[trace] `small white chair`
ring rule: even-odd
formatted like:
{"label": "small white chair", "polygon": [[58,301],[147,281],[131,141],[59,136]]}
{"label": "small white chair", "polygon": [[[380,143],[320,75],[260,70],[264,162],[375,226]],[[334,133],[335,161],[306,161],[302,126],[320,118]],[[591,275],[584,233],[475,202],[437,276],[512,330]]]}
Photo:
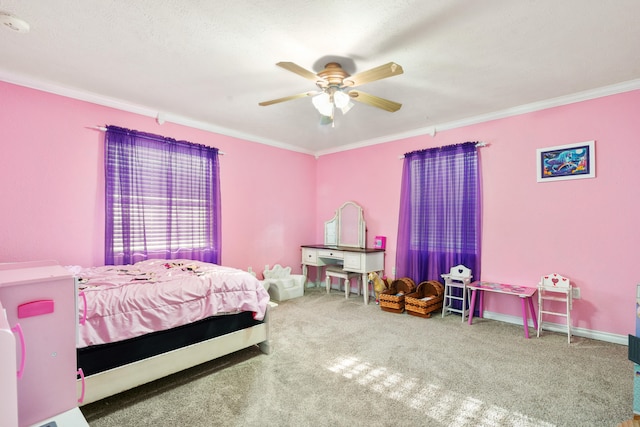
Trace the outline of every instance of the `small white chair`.
{"label": "small white chair", "polygon": [[306,281],[306,276],[302,275],[297,275],[291,274],[291,268],[276,264],[271,270],[267,264],[263,272],[264,280],[261,282],[273,300],[278,301],[282,301],[303,296],[304,292],[304,285]]}
{"label": "small white chair", "polygon": [[[558,274],[552,273],[541,277],[538,287],[538,324],[537,335],[539,338],[542,327],[542,314],[549,314],[566,318],[567,326],[568,343],[571,344],[571,318],[570,314],[572,307],[572,286],[569,279]],[[553,310],[548,306],[559,302],[564,303],[565,310],[562,311]],[[543,304],[546,302],[552,302],[549,304]]]}
{"label": "small white chair", "polygon": [[[462,322],[464,322],[469,313],[468,300],[469,302],[467,285],[471,284],[472,274],[470,269],[463,265],[458,265],[451,268],[449,274],[442,274],[441,276],[444,280],[444,296],[442,312],[442,318],[449,312],[460,313],[462,316]],[[459,309],[453,307],[453,301],[461,301],[461,308]],[[452,294],[454,289],[461,289],[461,296]]]}
{"label": "small white chair", "polygon": [[360,280],[361,274],[358,273],[348,272],[344,270],[339,266],[328,266],[325,268],[326,280],[326,287],[327,293],[330,293],[331,287],[331,280],[333,277],[344,280],[345,292],[345,298],[349,298],[350,290],[350,283],[351,279],[355,277],[357,280],[357,294],[360,295],[360,291],[361,285]]}

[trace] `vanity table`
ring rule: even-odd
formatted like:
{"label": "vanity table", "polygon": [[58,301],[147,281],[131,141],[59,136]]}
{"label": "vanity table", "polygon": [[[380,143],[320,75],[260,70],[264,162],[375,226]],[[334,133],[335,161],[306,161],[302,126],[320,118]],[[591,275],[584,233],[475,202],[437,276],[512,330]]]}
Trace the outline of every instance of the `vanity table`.
{"label": "vanity table", "polygon": [[312,266],[320,268],[330,265],[331,266],[337,265],[347,272],[361,273],[364,292],[364,303],[368,304],[369,298],[368,273],[373,271],[380,272],[384,270],[384,250],[380,249],[364,248],[356,248],[336,246],[320,245],[302,245],[302,274],[307,277],[308,266]]}
{"label": "vanity table", "polygon": [[382,272],[384,268],[384,249],[366,248],[366,227],[362,208],[354,202],[345,202],[336,212],[335,216],[330,220],[325,222],[324,233],[324,244],[308,245],[302,245],[302,273],[307,278],[308,266],[317,267],[319,272],[324,266],[338,266],[346,272],[360,273],[364,291],[364,303],[368,304],[369,300],[368,279],[368,272]]}

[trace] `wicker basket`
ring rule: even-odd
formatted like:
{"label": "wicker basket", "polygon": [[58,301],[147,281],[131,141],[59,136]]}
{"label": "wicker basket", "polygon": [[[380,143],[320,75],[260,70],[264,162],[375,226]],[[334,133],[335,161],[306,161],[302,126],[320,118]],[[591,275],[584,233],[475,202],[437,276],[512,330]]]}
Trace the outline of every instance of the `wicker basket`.
{"label": "wicker basket", "polygon": [[427,318],[431,317],[431,313],[442,308],[444,296],[444,287],[439,281],[424,281],[419,284],[415,292],[405,295],[405,308],[407,312],[412,315]]}
{"label": "wicker basket", "polygon": [[380,293],[379,303],[382,310],[395,313],[402,313],[405,308],[405,295],[409,294],[415,291],[416,288],[413,280],[407,277],[404,277],[393,281],[388,288]]}

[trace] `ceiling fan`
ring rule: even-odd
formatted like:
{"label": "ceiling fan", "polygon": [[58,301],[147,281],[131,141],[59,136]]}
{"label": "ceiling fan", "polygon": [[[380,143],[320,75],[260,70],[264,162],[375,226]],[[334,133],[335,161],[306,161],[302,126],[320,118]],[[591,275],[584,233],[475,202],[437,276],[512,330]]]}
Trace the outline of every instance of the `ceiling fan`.
{"label": "ceiling fan", "polygon": [[402,104],[357,90],[351,89],[364,84],[401,74],[403,70],[401,66],[392,62],[350,76],[337,62],[330,62],[326,64],[324,69],[316,74],[292,62],[280,62],[276,65],[310,80],[314,82],[319,90],[311,91],[259,103],[261,107],[305,97],[312,97],[313,106],[321,113],[321,124],[333,124],[334,112],[337,107],[345,115],[353,105],[352,100],[391,112],[395,112],[401,108]]}

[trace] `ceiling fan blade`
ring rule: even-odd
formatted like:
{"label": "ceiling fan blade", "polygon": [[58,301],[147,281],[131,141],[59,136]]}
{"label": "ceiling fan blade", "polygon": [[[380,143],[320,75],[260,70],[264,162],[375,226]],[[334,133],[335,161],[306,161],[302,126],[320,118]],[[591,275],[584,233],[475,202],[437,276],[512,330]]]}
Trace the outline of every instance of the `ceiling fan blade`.
{"label": "ceiling fan blade", "polygon": [[320,93],[321,92],[315,91],[309,91],[311,92],[306,92],[298,94],[285,97],[272,100],[260,102],[259,105],[262,106],[268,106],[274,104],[288,101],[305,97],[308,97],[316,95]]}
{"label": "ceiling fan blade", "polygon": [[314,73],[292,62],[278,62],[276,65],[281,67],[289,71],[297,74],[307,79],[312,81],[318,85],[325,88],[328,84],[326,80]]}
{"label": "ceiling fan blade", "polygon": [[403,69],[400,65],[393,62],[388,63],[366,71],[360,72],[348,77],[343,80],[342,87],[353,87],[378,80],[398,75],[403,73]]}
{"label": "ceiling fan blade", "polygon": [[370,94],[354,90],[347,92],[351,98],[356,101],[363,103],[391,112],[397,111],[401,108],[402,104],[386,99],[375,96]]}

